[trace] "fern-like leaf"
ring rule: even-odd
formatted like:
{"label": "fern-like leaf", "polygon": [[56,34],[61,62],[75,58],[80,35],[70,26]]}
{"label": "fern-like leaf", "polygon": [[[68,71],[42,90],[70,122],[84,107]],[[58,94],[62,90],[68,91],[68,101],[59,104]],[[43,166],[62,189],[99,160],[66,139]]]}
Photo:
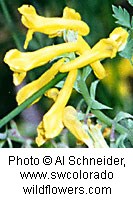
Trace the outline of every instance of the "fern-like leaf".
{"label": "fern-like leaf", "polygon": [[131,29],[130,16],[128,12],[125,8],[123,10],[123,8],[119,6],[120,7],[117,7],[113,5],[112,7],[113,11],[114,12],[113,17],[117,19],[116,23],[120,24],[120,25],[128,28]]}
{"label": "fern-like leaf", "polygon": [[129,3],[132,7],[133,5],[133,0],[128,0]]}

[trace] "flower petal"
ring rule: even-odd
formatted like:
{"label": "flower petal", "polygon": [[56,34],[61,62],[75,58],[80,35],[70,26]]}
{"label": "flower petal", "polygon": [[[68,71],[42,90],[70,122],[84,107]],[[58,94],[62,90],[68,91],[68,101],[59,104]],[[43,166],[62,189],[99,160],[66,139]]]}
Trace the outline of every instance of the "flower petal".
{"label": "flower petal", "polygon": [[29,43],[32,39],[34,32],[32,29],[30,29],[27,31],[26,38],[24,45],[24,49],[27,49]]}
{"label": "flower petal", "polygon": [[13,72],[13,82],[16,86],[20,84],[26,76],[26,72],[19,73],[15,72],[14,74]]}
{"label": "flower petal", "polygon": [[49,98],[53,99],[55,102],[59,94],[59,90],[56,88],[52,88],[48,90],[45,94],[45,96],[47,96]]}
{"label": "flower petal", "polygon": [[62,65],[64,61],[64,59],[62,59],[60,60],[54,64],[53,65],[52,67],[43,74],[42,73],[41,77],[36,80],[33,81],[25,86],[21,89],[19,91],[17,94],[17,95],[16,99],[19,105],[25,101],[25,100],[31,96],[40,89],[52,80],[57,73],[58,73],[59,69]]}
{"label": "flower petal", "polygon": [[[91,68],[93,69],[94,73],[98,78],[98,79],[102,79],[106,76],[106,72],[103,66],[100,62],[101,61],[95,61],[95,62],[90,64]],[[81,50],[80,48],[79,53],[80,54],[82,54],[80,55],[84,54],[85,51],[90,50],[91,50],[90,46],[88,44],[82,37],[83,36],[78,36],[78,43],[80,43]]]}
{"label": "flower petal", "polygon": [[38,128],[38,135],[41,136],[39,135],[43,136],[44,141],[45,140],[56,137],[58,135],[59,135],[62,130],[64,126],[62,121],[62,117],[63,111],[70,97],[72,91],[73,85],[75,81],[77,74],[77,70],[76,70],[69,72],[69,73],[67,77],[63,87],[60,91],[55,103],[53,105],[48,112],[44,115],[41,125],[41,129]]}
{"label": "flower petal", "polygon": [[43,136],[43,122],[40,122],[40,123],[37,128],[37,131],[38,135],[35,140],[36,144],[39,146],[43,145],[47,140],[48,139],[44,139]]}
{"label": "flower petal", "polygon": [[68,128],[73,135],[81,142],[83,142],[91,148],[93,147],[93,144],[91,139],[88,134],[87,134],[83,128],[83,126],[81,122],[77,119],[77,112],[72,106],[68,106],[66,107],[65,108],[63,114],[63,122],[66,128]]}
{"label": "flower petal", "polygon": [[28,71],[37,67],[45,64],[52,59],[67,52],[71,52],[75,51],[79,48],[79,44],[76,42],[68,42],[70,43],[65,43],[56,45],[48,46],[40,49],[33,52],[21,52],[16,49],[13,49],[7,52],[4,59],[5,63],[7,63],[10,67],[11,70],[18,73]]}
{"label": "flower petal", "polygon": [[92,124],[90,119],[88,119],[87,123],[88,125],[89,133],[91,136],[94,142],[94,147],[97,148],[109,148],[109,147],[106,142],[101,131],[101,127],[103,127],[99,124],[94,125]]}
{"label": "flower petal", "polygon": [[127,42],[127,39],[129,35],[127,31],[121,27],[116,27],[118,28],[115,28],[109,36],[109,37],[115,41],[117,43],[118,47],[118,51],[122,51],[124,48]]}
{"label": "flower petal", "polygon": [[[71,30],[76,31],[81,35],[86,35],[89,33],[89,29],[88,25],[84,22],[80,20],[76,20],[80,17],[78,16],[80,15],[76,14],[76,19],[71,19],[66,19],[66,17],[58,18],[60,17],[53,17],[49,18],[40,16],[36,13],[36,11],[34,7],[30,5],[24,5],[17,9],[19,10],[19,11],[22,15],[22,22],[28,29],[32,29],[35,32],[39,32],[50,35],[55,35],[59,32],[65,30]],[[64,16],[66,16],[66,12],[65,10]],[[67,16],[68,18],[68,13]]]}
{"label": "flower petal", "polygon": [[111,58],[115,57],[116,53],[118,49],[117,43],[113,40],[109,38],[110,39],[103,39],[98,42],[91,50],[87,50],[81,55],[75,59],[71,61],[70,62],[65,64],[61,67],[60,72],[67,72],[71,70],[78,69],[76,68],[81,68],[92,63],[96,62],[96,61],[104,59],[109,57]]}
{"label": "flower petal", "polygon": [[70,19],[81,20],[81,18],[80,14],[73,9],[68,7],[65,7],[63,11],[63,18]]}

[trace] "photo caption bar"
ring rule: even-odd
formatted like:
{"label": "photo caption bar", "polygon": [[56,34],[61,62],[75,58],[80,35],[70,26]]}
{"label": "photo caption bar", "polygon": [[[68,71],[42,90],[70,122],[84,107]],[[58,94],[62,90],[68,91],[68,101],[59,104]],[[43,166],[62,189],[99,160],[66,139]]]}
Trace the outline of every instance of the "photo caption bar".
{"label": "photo caption bar", "polygon": [[34,200],[38,199],[40,201],[45,199],[50,200],[57,200],[61,199],[64,200],[73,199],[82,200],[86,200],[90,199],[91,201],[100,200],[105,201],[111,200],[115,200],[118,198],[121,200],[125,200],[127,197],[131,199],[132,193],[130,185],[129,185],[133,178],[132,173],[133,164],[132,157],[132,150],[130,149],[86,149],[63,149],[38,149],[20,149],[5,149],[0,151],[1,181],[1,192],[3,200],[11,199],[18,200],[18,197],[27,201]]}

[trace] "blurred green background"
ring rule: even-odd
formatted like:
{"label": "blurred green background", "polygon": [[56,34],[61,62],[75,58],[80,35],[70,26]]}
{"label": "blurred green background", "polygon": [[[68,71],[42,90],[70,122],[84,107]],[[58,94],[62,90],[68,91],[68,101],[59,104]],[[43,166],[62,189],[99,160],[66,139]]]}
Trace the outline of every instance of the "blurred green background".
{"label": "blurred green background", "polygon": [[[4,56],[7,51],[13,48],[17,48],[20,50],[24,51],[23,48],[26,32],[26,28],[21,24],[21,15],[18,13],[17,8],[24,4],[30,4],[34,6],[39,14],[47,17],[62,16],[63,8],[66,6],[73,8],[81,14],[82,18],[90,27],[90,34],[87,36],[85,38],[92,47],[99,39],[103,38],[108,37],[109,33],[116,27],[115,20],[112,16],[112,5],[121,6],[125,8],[133,15],[133,12],[131,7],[126,0],[81,0],[83,1],[75,0],[31,0],[27,1],[21,0],[22,1],[11,0],[13,1],[5,0],[0,0],[0,2],[4,1],[10,15],[10,20],[8,24],[2,8],[0,4],[0,75],[0,118],[4,117],[7,114],[14,109],[17,105],[15,98],[16,92],[19,88],[14,86],[12,79],[12,73],[7,65],[3,61]],[[123,62],[123,67],[122,69],[121,59],[118,55],[116,58],[111,61],[110,59],[103,60],[103,65],[105,65],[109,75],[109,77],[104,80],[98,85],[97,94],[97,100],[109,106],[115,108],[111,111],[105,111],[110,117],[114,117],[118,111],[122,110],[133,114],[132,97],[133,99],[133,70],[131,70],[131,66],[128,62],[126,63]],[[22,128],[22,132],[26,133],[31,129],[35,134],[36,132],[35,130],[43,115],[48,109],[52,103],[52,101],[48,101],[48,99],[44,97],[39,103],[27,110],[14,119],[18,122]],[[32,41],[29,46],[28,50],[34,50],[38,49],[47,45],[56,44],[61,41],[58,38],[48,39],[48,37],[42,34],[36,33]],[[41,67],[36,70],[36,69],[31,72],[29,72],[25,82],[29,82],[37,77],[45,70]],[[81,96],[74,92],[70,101],[72,105],[76,106],[81,97]],[[87,80],[88,84],[88,88],[92,80],[96,79],[93,74],[92,77]],[[13,36],[14,33],[17,38],[18,44],[15,43]],[[125,74],[123,70],[124,68],[128,69]],[[45,69],[50,66],[46,65]],[[122,71],[125,76],[121,75]],[[21,126],[24,123],[25,126]]]}

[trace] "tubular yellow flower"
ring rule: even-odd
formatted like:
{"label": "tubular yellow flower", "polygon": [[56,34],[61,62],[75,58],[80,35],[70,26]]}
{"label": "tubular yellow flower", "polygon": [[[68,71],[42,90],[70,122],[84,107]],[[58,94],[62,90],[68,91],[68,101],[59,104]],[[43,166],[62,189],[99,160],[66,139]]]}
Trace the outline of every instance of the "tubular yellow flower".
{"label": "tubular yellow flower", "polygon": [[[110,35],[109,38],[100,40],[91,50],[87,50],[80,56],[74,60],[61,67],[60,72],[66,72],[77,68],[81,68],[92,63],[96,62],[96,61],[104,59],[109,57],[112,58],[116,56],[117,51],[121,51],[125,45],[127,41],[128,36],[128,32],[122,28],[120,27],[115,29],[114,29]],[[78,50],[81,51],[81,49]],[[96,72],[96,69],[95,70]]]}
{"label": "tubular yellow flower", "polygon": [[[38,146],[40,146],[40,143],[37,142],[42,142],[42,136],[44,141],[45,141],[48,139],[53,138],[60,134],[64,126],[62,120],[63,111],[68,101],[72,91],[73,85],[75,81],[77,74],[77,70],[74,70],[70,72],[69,73],[63,87],[60,91],[55,103],[53,105],[50,109],[44,116],[42,121],[39,125],[37,131],[38,132],[38,136],[36,139],[36,143],[38,143]],[[41,139],[40,137],[41,135]]]}
{"label": "tubular yellow flower", "polygon": [[64,65],[60,68],[60,72],[66,72],[74,69],[81,68],[92,63],[96,62],[96,61],[104,59],[109,57],[112,58],[116,55],[117,49],[117,43],[113,40],[109,38],[110,39],[103,39],[98,42],[91,50],[87,50],[81,55],[74,60]]}
{"label": "tubular yellow flower", "polygon": [[[64,59],[59,60],[58,62],[54,63],[52,67],[43,74],[42,73],[41,77],[28,84],[18,91],[16,99],[19,105],[25,101],[25,100],[31,96],[40,89],[52,80],[58,72],[60,67],[61,67],[64,61]],[[36,102],[38,101],[37,99]]]}
{"label": "tubular yellow flower", "polygon": [[73,135],[81,142],[85,143],[88,147],[93,148],[93,143],[91,139],[88,134],[87,134],[83,128],[83,126],[81,122],[77,119],[77,112],[72,106],[68,106],[66,107],[65,108],[63,114],[63,122],[66,128],[68,128]]}
{"label": "tubular yellow flower", "polygon": [[52,59],[67,52],[72,52],[76,51],[79,47],[80,43],[79,45],[77,42],[68,42],[70,43],[66,43],[50,46],[48,46],[40,49],[33,52],[21,52],[16,49],[13,49],[7,52],[5,56],[4,61],[6,63],[10,66],[10,69],[16,73],[23,73],[28,71],[37,67],[45,64]]}
{"label": "tubular yellow flower", "polygon": [[[92,68],[95,74],[98,78],[99,79],[103,79],[106,75],[105,69],[104,68],[100,62],[101,61],[97,61],[95,62],[90,64],[90,65]],[[63,16],[64,18],[71,19],[75,19],[80,20],[81,18],[82,17],[78,14],[80,13],[75,13],[75,11],[74,10],[67,7],[64,9]],[[77,53],[81,55],[86,51],[91,49],[87,42],[81,37],[83,36],[78,35],[78,43],[80,44],[79,48],[80,48]]]}
{"label": "tubular yellow flower", "polygon": [[[65,19],[65,15],[64,13],[64,18],[55,17],[51,17],[51,18],[39,16],[36,12],[35,8],[32,6],[26,5],[24,5],[17,9],[19,10],[19,11],[22,15],[22,22],[30,31],[31,29],[30,37],[29,39],[27,35],[27,40],[25,44],[25,48],[27,46],[32,34],[35,32],[39,32],[50,35],[55,35],[64,30],[71,30],[76,31],[81,35],[86,35],[89,33],[89,29],[88,25],[84,22],[80,20],[70,19]],[[79,18],[78,14],[75,15]],[[74,10],[73,11],[74,13]]]}

